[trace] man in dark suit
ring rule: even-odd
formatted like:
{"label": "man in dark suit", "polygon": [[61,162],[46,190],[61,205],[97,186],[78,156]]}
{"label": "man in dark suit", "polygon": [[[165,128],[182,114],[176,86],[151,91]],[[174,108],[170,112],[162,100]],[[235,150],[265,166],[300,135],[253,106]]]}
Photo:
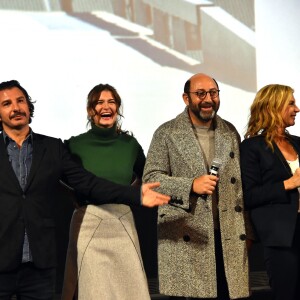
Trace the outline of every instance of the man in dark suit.
{"label": "man in dark suit", "polygon": [[60,180],[87,196],[91,203],[99,204],[110,203],[142,204],[149,207],[165,204],[170,198],[150,190],[160,184],[142,186],[142,196],[136,188],[118,185],[96,177],[73,161],[61,140],[34,133],[29,126],[34,112],[34,106],[26,90],[16,80],[0,83],[0,139],[0,264],[0,299],[11,299],[12,294],[17,294],[19,299],[49,300],[53,298],[56,260],[55,225],[54,219],[55,199],[59,189]]}

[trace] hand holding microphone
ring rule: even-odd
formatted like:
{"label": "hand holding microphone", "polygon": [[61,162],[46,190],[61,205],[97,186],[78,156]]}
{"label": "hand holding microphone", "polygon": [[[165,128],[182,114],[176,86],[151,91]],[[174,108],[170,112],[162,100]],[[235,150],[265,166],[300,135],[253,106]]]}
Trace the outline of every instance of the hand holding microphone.
{"label": "hand holding microphone", "polygon": [[203,175],[195,179],[192,187],[194,192],[200,195],[205,201],[207,197],[207,195],[211,195],[215,189],[219,178],[217,177],[219,169],[222,163],[219,159],[215,158],[212,162],[208,175]]}

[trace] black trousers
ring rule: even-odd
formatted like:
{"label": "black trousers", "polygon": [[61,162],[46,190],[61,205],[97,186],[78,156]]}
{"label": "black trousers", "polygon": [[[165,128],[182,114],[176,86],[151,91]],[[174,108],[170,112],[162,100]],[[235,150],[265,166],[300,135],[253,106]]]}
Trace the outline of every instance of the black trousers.
{"label": "black trousers", "polygon": [[0,300],[10,300],[14,294],[18,300],[53,300],[54,295],[55,281],[55,268],[43,269],[35,268],[34,264],[29,262],[21,264],[17,269],[9,272],[0,272]]}
{"label": "black trousers", "polygon": [[293,242],[292,247],[264,247],[264,257],[270,285],[272,290],[274,300],[300,300],[300,213],[298,215],[297,223]]}
{"label": "black trousers", "polygon": [[212,299],[217,300],[215,299],[222,300],[230,300],[229,296],[228,287],[225,275],[223,256],[223,254],[221,242],[221,234],[219,230],[215,230],[215,251],[216,263],[217,285],[217,293],[218,297],[216,298],[193,298],[177,297],[171,296],[170,299],[175,299],[179,300],[188,299],[196,299],[200,300],[203,299],[208,300]]}

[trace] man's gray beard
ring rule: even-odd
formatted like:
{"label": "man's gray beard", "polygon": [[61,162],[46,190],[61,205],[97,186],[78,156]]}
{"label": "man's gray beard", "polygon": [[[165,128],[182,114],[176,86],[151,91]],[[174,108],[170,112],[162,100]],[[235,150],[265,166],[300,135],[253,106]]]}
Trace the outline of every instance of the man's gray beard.
{"label": "man's gray beard", "polygon": [[214,118],[216,113],[214,109],[213,111],[210,115],[206,115],[204,116],[201,112],[200,110],[200,112],[197,116],[200,121],[204,122],[208,122]]}

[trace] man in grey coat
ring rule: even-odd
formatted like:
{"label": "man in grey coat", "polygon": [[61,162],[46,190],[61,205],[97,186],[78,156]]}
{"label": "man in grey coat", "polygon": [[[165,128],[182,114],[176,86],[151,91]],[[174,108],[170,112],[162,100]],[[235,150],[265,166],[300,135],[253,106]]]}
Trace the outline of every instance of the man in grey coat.
{"label": "man in grey coat", "polygon": [[[240,168],[239,144],[240,140],[239,134],[233,125],[217,115],[220,103],[218,84],[214,79],[204,74],[195,74],[186,83],[184,87],[183,99],[186,105],[185,110],[174,119],[163,124],[155,131],[148,153],[143,178],[145,182],[160,181],[161,185],[159,191],[171,196],[171,200],[168,205],[160,207],[158,211],[158,261],[160,293],[171,296],[175,299],[196,298],[239,299],[249,297],[249,281],[245,218]],[[218,162],[218,176],[210,175],[210,168],[214,161]]]}

